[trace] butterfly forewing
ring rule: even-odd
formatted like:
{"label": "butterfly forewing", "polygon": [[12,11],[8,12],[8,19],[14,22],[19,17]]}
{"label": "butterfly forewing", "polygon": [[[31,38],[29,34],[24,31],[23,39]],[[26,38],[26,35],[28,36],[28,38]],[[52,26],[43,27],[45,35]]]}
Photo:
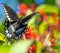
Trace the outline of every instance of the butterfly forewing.
{"label": "butterfly forewing", "polygon": [[16,21],[14,20],[18,20],[18,17],[15,11],[11,8],[5,4],[2,4],[5,14],[6,12],[6,17],[10,19]]}
{"label": "butterfly forewing", "polygon": [[30,19],[39,12],[34,12],[36,13],[33,13],[27,16],[23,19],[22,18],[22,23],[24,23],[28,21]]}

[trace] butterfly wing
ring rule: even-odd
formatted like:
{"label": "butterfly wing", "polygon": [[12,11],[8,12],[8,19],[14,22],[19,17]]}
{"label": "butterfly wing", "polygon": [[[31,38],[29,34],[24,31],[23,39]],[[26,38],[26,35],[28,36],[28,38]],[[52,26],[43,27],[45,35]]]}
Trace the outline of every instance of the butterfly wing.
{"label": "butterfly wing", "polygon": [[4,22],[5,28],[4,26],[4,31],[6,35],[6,37],[10,37],[9,38],[13,35],[13,31],[14,32],[17,25],[18,16],[17,15],[15,11],[7,5],[6,4],[2,4],[3,9],[6,15],[5,24]]}
{"label": "butterfly wing", "polygon": [[30,19],[35,15],[39,13],[38,12],[34,12],[36,13],[33,13],[27,16],[23,19],[22,18],[22,23],[24,23],[28,21]]}
{"label": "butterfly wing", "polygon": [[36,13],[38,12],[31,14],[27,16],[23,19],[21,19],[18,21],[15,33],[16,33],[18,37],[21,37],[22,34],[26,32],[27,28],[27,23],[24,23],[30,20],[28,19],[31,19],[34,15],[38,14]]}
{"label": "butterfly wing", "polygon": [[6,16],[10,22],[11,19],[13,21],[18,20],[18,17],[15,11],[11,8],[5,4],[2,4],[2,6],[6,15]]}
{"label": "butterfly wing", "polygon": [[32,17],[38,13],[39,12],[36,12],[27,16],[23,19],[20,19],[17,23],[17,25],[16,30],[18,30],[21,26],[21,28],[25,27],[27,23],[24,22],[28,22]]}

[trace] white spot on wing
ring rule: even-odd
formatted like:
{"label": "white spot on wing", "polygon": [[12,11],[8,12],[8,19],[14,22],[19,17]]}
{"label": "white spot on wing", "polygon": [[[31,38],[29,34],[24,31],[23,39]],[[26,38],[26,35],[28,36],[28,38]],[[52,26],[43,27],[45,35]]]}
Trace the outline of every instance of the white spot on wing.
{"label": "white spot on wing", "polygon": [[9,18],[8,14],[6,17]]}
{"label": "white spot on wing", "polygon": [[8,33],[8,30],[6,30],[6,33]]}
{"label": "white spot on wing", "polygon": [[11,20],[8,16],[8,20],[10,21]]}
{"label": "white spot on wing", "polygon": [[12,37],[12,34],[10,34],[10,37]]}
{"label": "white spot on wing", "polygon": [[7,13],[6,9],[5,12]]}
{"label": "white spot on wing", "polygon": [[9,37],[10,34],[9,33],[5,36]]}
{"label": "white spot on wing", "polygon": [[9,13],[5,12],[7,16],[9,15],[7,14]]}
{"label": "white spot on wing", "polygon": [[4,6],[5,5],[2,5],[5,13],[6,13],[6,17],[7,17],[9,21],[12,21],[9,17],[8,13]]}

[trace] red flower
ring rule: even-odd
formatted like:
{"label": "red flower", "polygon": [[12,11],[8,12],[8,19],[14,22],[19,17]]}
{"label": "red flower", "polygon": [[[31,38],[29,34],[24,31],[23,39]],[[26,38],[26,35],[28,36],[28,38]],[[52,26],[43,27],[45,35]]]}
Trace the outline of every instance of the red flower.
{"label": "red flower", "polygon": [[28,52],[31,53],[36,53],[36,45],[33,44],[33,45],[29,47]]}
{"label": "red flower", "polygon": [[28,8],[26,4],[24,3],[22,3],[22,5],[21,3],[19,7],[18,5],[18,10],[23,14],[25,15]]}

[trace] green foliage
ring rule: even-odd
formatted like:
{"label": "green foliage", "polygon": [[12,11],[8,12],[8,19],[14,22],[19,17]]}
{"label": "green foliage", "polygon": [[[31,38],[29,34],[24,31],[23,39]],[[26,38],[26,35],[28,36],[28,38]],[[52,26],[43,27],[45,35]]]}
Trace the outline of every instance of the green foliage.
{"label": "green foliage", "polygon": [[36,53],[41,53],[42,46],[40,41],[36,41],[36,45],[37,49],[36,47]]}
{"label": "green foliage", "polygon": [[60,53],[60,42],[58,42],[54,48],[57,50],[57,53]]}
{"label": "green foliage", "polygon": [[32,4],[33,2],[34,4],[34,0],[17,0],[21,3],[26,3],[28,5]]}
{"label": "green foliage", "polygon": [[5,45],[4,46],[0,46],[0,53],[9,53],[10,47],[11,46]]}
{"label": "green foliage", "polygon": [[55,0],[45,0],[45,3],[50,4],[55,4]]}
{"label": "green foliage", "polygon": [[0,33],[4,33],[4,23],[3,21],[0,25]]}

